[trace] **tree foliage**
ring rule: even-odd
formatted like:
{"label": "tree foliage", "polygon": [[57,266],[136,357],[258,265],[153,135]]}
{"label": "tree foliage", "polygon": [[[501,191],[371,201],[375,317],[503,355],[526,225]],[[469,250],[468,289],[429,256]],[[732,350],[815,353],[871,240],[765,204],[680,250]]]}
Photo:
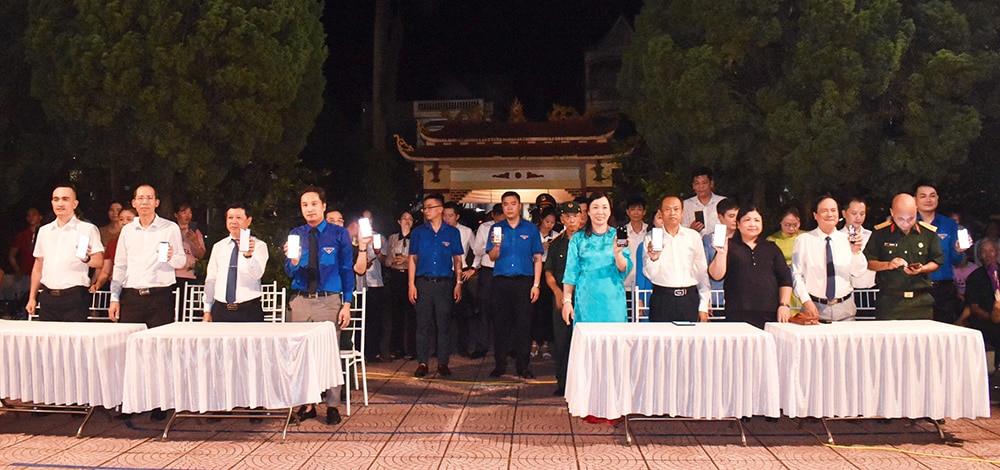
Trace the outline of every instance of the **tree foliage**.
{"label": "tree foliage", "polygon": [[80,183],[93,191],[112,191],[111,196],[142,181],[152,181],[164,196],[176,194],[207,206],[238,198],[250,198],[263,209],[277,203],[268,196],[294,173],[299,156],[321,107],[325,81],[321,68],[327,54],[320,17],[323,2],[288,0],[78,0],[32,0],[24,43],[32,70],[31,94],[41,102],[48,119],[58,131],[67,156],[75,156]]}
{"label": "tree foliage", "polygon": [[704,165],[716,168],[721,192],[772,204],[791,197],[806,197],[822,189],[886,197],[907,187],[919,176],[953,181],[985,119],[997,115],[995,88],[999,61],[996,50],[1000,8],[992,1],[896,0],[746,0],[727,2],[708,0],[649,0],[635,20],[636,34],[624,61],[618,85],[629,104],[627,110],[654,155],[660,156],[652,174]]}

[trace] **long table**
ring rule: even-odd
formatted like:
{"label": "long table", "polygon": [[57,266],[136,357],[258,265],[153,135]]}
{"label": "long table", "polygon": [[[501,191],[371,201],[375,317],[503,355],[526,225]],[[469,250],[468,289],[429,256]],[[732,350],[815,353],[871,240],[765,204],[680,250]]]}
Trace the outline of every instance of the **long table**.
{"label": "long table", "polygon": [[131,334],[147,329],[144,324],[80,323],[0,320],[0,393],[0,398],[33,403],[33,406],[15,406],[3,400],[3,410],[63,412],[86,415],[76,434],[78,438],[97,405],[110,409],[122,404],[126,341]]}
{"label": "long table", "polygon": [[[187,323],[181,322],[162,326],[134,334],[128,339],[124,386],[123,413],[135,413],[157,408],[196,413],[229,411],[239,407],[276,409],[287,408],[286,423],[292,407],[317,401],[324,390],[344,383],[338,348],[338,334],[334,323]],[[167,437],[171,425],[177,417],[198,416],[188,413],[175,413],[165,428],[163,438]]]}
{"label": "long table", "polygon": [[[778,367],[773,336],[745,323],[701,323],[683,326],[670,323],[577,323],[574,328],[568,366],[566,397],[570,413],[575,416],[591,415],[611,419],[625,417],[626,439],[631,444],[632,438],[628,423],[631,415],[684,417],[694,419],[737,419],[755,415],[780,416]],[[745,443],[745,435],[740,424],[741,437]]]}
{"label": "long table", "polygon": [[[813,417],[825,419],[882,418],[929,418],[933,420],[967,418],[990,417],[990,411],[987,368],[982,334],[975,330],[928,320],[843,322],[807,326],[788,323],[768,323],[765,330],[774,335],[777,346],[778,364],[783,372],[781,380],[781,407],[788,417]],[[827,427],[829,443],[834,440]]]}

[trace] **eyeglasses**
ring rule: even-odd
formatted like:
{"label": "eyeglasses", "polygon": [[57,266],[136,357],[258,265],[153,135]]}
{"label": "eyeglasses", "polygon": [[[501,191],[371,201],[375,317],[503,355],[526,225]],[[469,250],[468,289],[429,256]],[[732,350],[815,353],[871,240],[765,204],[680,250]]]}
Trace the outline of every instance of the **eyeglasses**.
{"label": "eyeglasses", "polygon": [[421,209],[424,211],[430,210],[433,209],[441,208],[444,206],[438,205],[436,206],[425,206]]}

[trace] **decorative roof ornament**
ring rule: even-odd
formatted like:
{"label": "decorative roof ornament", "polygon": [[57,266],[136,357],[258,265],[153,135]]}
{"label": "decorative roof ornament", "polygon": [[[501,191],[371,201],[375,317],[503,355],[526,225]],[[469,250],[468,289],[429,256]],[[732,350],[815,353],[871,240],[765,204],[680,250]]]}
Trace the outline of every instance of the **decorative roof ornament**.
{"label": "decorative roof ornament", "polygon": [[484,122],[484,114],[482,105],[478,105],[470,108],[462,108],[452,119],[461,121]]}
{"label": "decorative roof ornament", "polygon": [[507,122],[527,122],[525,115],[524,117],[523,107],[519,99],[515,98],[515,99],[511,106]]}
{"label": "decorative roof ornament", "polygon": [[553,104],[553,109],[548,114],[548,121],[560,121],[572,119],[577,119],[581,117],[579,112],[573,106],[564,106],[556,104]]}
{"label": "decorative roof ornament", "polygon": [[410,153],[414,151],[414,148],[410,145],[398,134],[393,134],[396,139],[397,147],[401,152]]}

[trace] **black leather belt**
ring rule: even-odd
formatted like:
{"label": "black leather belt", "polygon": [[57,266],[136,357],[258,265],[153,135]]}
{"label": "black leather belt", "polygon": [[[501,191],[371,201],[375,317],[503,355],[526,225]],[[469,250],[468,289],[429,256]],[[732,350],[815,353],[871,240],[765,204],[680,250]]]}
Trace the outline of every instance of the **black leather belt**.
{"label": "black leather belt", "polygon": [[82,286],[75,286],[70,288],[62,289],[50,289],[43,286],[45,291],[50,295],[54,297],[59,297],[64,295],[68,295],[79,291],[79,289],[86,289]]}
{"label": "black leather belt", "polygon": [[172,289],[172,287],[153,287],[149,288],[126,288],[122,290],[129,291],[134,291],[137,295],[142,296],[147,296],[157,294],[165,293],[169,293]]}
{"label": "black leather belt", "polygon": [[852,292],[840,298],[832,299],[822,299],[815,296],[810,295],[810,299],[815,302],[822,304],[831,306],[836,305],[845,301],[853,297],[853,292]]}
{"label": "black leather belt", "polygon": [[443,277],[434,277],[422,276],[418,276],[417,279],[423,280],[431,283],[446,282],[455,279],[449,276]]}
{"label": "black leather belt", "polygon": [[244,305],[249,304],[254,302],[258,303],[262,300],[258,297],[247,301],[236,303],[229,303],[225,304],[228,311],[235,311]]}
{"label": "black leather belt", "polygon": [[696,291],[696,286],[685,287],[683,288],[678,288],[658,286],[654,285],[655,290],[660,290],[672,293],[676,297],[683,297],[688,295],[689,291]]}
{"label": "black leather belt", "polygon": [[307,298],[316,298],[334,296],[339,296],[342,294],[338,292],[321,291],[313,293],[309,293],[305,291],[297,291],[297,295]]}

